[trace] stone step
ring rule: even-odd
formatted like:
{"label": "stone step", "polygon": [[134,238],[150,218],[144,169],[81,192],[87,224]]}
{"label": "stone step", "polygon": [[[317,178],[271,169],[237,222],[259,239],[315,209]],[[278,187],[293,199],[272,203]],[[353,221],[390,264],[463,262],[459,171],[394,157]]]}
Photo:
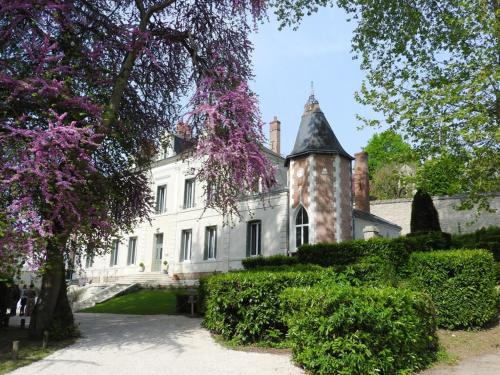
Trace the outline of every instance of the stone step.
{"label": "stone step", "polygon": [[95,304],[104,302],[114,297],[119,295],[124,294],[138,288],[140,286],[136,283],[119,283],[108,286],[104,289],[100,290],[94,294],[84,300],[74,303],[72,307],[73,311],[77,311],[94,306]]}

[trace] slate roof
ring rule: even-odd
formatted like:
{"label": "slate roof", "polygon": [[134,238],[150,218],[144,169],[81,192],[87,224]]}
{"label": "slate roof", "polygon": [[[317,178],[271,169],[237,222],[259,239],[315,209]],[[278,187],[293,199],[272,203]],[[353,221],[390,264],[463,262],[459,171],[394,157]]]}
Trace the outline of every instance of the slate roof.
{"label": "slate roof", "polygon": [[193,142],[182,138],[177,135],[173,135],[173,147],[175,154],[179,154],[192,147],[193,146]]}
{"label": "slate roof", "polygon": [[319,104],[314,95],[311,95],[308,100],[305,106],[305,110],[303,114],[293,150],[286,158],[285,165],[288,165],[290,159],[299,156],[311,154],[338,154],[351,160],[355,159],[345,151],[338,140],[328,122],[324,114],[320,109]]}

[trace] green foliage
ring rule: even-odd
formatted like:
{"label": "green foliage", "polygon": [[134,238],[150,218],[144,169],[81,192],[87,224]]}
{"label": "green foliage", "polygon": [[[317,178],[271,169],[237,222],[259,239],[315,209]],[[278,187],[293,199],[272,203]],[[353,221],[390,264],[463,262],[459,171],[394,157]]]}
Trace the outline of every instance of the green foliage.
{"label": "green foliage", "polygon": [[262,257],[264,256],[251,257],[243,259],[242,262],[243,267],[248,270],[262,267],[275,266],[285,266],[294,265],[298,263],[296,258],[294,257],[283,255],[272,255],[274,256]]}
{"label": "green foliage", "polygon": [[[337,5],[346,11],[355,24],[354,34],[352,38],[352,49],[367,75],[356,98],[360,103],[374,108],[394,132],[398,133],[412,143],[421,161],[447,154],[462,162],[463,169],[450,176],[453,180],[459,173],[466,193],[465,204],[479,203],[476,210],[488,208],[490,203],[484,193],[497,191],[499,184],[500,142],[498,130],[500,119],[500,97],[498,83],[500,79],[500,66],[498,62],[500,13],[498,1],[417,0],[413,1],[389,0],[378,1],[368,0],[303,0],[297,1],[273,0],[280,27],[292,25],[296,27],[303,17],[317,11],[320,7]],[[380,120],[359,117],[366,126],[380,126]]]}
{"label": "green foliage", "polygon": [[214,275],[200,280],[200,292],[205,314],[204,326],[212,332],[220,335],[225,339],[237,343],[248,343],[261,341],[278,342],[283,340],[287,331],[287,327],[283,319],[283,313],[280,309],[279,298],[280,293],[287,287],[312,285],[326,279],[332,279],[347,282],[344,278],[319,267],[308,267],[309,271],[293,271],[294,267],[281,272],[256,270]]}
{"label": "green foliage", "polygon": [[374,174],[384,166],[391,164],[402,164],[411,163],[415,161],[411,146],[403,140],[403,138],[392,130],[387,130],[379,134],[375,133],[369,140],[367,146],[363,149],[369,154],[368,159],[368,165],[370,178],[373,178]]}
{"label": "green foliage", "polygon": [[424,191],[418,190],[415,195],[412,202],[411,220],[410,223],[411,233],[424,232],[441,231],[438,214],[436,208],[435,208],[430,195]]}
{"label": "green foliage", "polygon": [[378,170],[374,172],[370,185],[370,196],[376,199],[386,199],[409,198],[413,196],[414,185],[413,181],[416,167],[414,164],[403,164],[394,162],[381,166]]}
{"label": "green foliage", "polygon": [[390,284],[394,281],[395,274],[400,275],[405,275],[407,262],[411,253],[417,251],[428,251],[442,249],[448,249],[450,245],[450,239],[448,234],[440,232],[430,232],[391,239],[375,238],[367,241],[363,240],[344,241],[340,243],[323,243],[311,245],[304,245],[299,248],[296,255],[300,264],[315,264],[325,267],[333,267],[338,271],[343,271],[349,266],[353,267],[356,276],[363,281],[384,280]]}
{"label": "green foliage", "polygon": [[363,240],[344,241],[339,243],[328,243],[308,244],[300,246],[296,254],[299,263],[306,264],[316,264],[324,267],[337,266],[345,266],[354,264],[362,257],[368,254],[369,250],[367,249],[386,241],[381,239],[367,241]]}
{"label": "green foliage", "polygon": [[333,287],[315,286],[317,287],[288,289],[281,295],[282,310],[286,312],[286,320],[289,327],[289,337],[293,350],[294,360],[313,374],[409,374],[426,366],[434,360],[438,348],[433,303],[427,295],[403,289],[385,288],[381,289],[369,288],[359,288],[338,285]]}
{"label": "green foliage", "polygon": [[435,303],[437,314],[437,321],[439,326],[450,329],[483,327],[497,315],[496,306],[494,264],[492,254],[485,250],[453,250],[449,251],[429,252],[417,252],[412,254],[409,261],[410,279],[410,284],[415,288],[430,295]]}
{"label": "green foliage", "polygon": [[[500,120],[500,98],[498,84],[500,77],[500,67],[498,63],[499,33],[498,1],[487,1],[421,0],[414,2],[403,2],[399,0],[387,0],[375,2],[370,0],[339,0],[338,4],[358,19],[352,42],[353,51],[361,58],[362,67],[367,71],[367,76],[357,96],[358,101],[379,111],[391,129],[399,132],[416,143],[421,159],[443,155],[451,155],[462,162],[463,167],[455,174],[449,176],[453,179],[460,172],[470,201],[480,201],[480,210],[489,204],[482,193],[495,191],[499,183],[498,166],[500,162],[498,125]],[[378,125],[378,121],[364,119],[366,125]]]}
{"label": "green foliage", "polygon": [[500,262],[495,262],[495,281],[497,285],[500,284]]}
{"label": "green foliage", "polygon": [[464,192],[465,190],[463,186],[463,176],[464,162],[458,158],[451,155],[444,154],[439,157],[436,157],[425,161],[417,170],[415,181],[416,186],[432,195],[453,195]]}
{"label": "green foliage", "polygon": [[478,248],[490,250],[493,254],[496,262],[500,262],[500,227],[492,226],[488,228],[483,228],[475,232],[471,233],[456,235],[452,236],[452,241],[453,247],[458,248],[463,248],[474,249]]}

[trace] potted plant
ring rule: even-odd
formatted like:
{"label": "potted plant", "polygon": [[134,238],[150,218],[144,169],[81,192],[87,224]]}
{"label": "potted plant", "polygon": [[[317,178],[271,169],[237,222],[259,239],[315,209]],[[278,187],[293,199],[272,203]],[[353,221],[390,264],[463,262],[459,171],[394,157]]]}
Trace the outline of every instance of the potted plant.
{"label": "potted plant", "polygon": [[163,272],[166,274],[168,274],[169,265],[167,260],[163,261]]}
{"label": "potted plant", "polygon": [[139,265],[139,272],[144,272],[145,268],[145,266],[143,262],[140,262]]}

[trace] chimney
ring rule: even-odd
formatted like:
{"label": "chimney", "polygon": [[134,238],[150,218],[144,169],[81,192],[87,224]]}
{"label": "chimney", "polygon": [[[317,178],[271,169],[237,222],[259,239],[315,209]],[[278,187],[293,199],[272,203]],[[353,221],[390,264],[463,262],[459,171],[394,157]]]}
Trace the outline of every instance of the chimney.
{"label": "chimney", "polygon": [[368,213],[370,212],[369,193],[368,161],[368,153],[364,151],[355,154],[355,167],[353,179],[353,187],[355,207],[357,209]]}
{"label": "chimney", "polygon": [[176,126],[176,135],[181,138],[185,140],[189,140],[191,137],[191,130],[188,124],[187,124],[183,122],[179,121]]}
{"label": "chimney", "polygon": [[274,118],[270,123],[270,146],[272,151],[278,154],[280,154],[280,125],[282,123],[278,120],[276,116],[274,116]]}

